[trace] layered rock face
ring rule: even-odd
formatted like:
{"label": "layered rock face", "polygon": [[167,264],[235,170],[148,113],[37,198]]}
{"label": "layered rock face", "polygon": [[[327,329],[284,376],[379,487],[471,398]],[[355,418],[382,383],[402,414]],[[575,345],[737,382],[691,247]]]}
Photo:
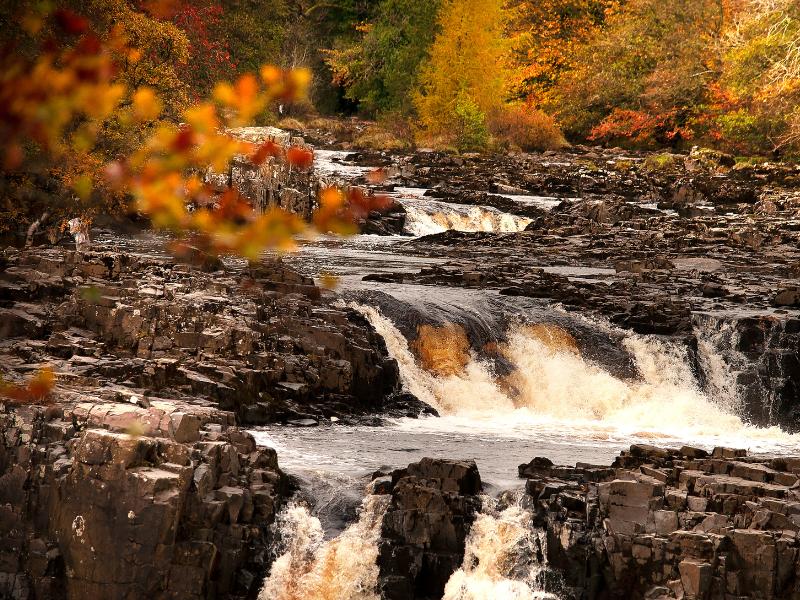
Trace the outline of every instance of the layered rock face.
{"label": "layered rock face", "polygon": [[[274,450],[259,448],[236,424],[280,421],[306,426],[339,416],[343,421],[391,409],[388,400],[397,387],[397,366],[387,355],[382,341],[361,316],[348,309],[333,308],[311,281],[278,262],[207,264],[204,271],[153,252],[128,253],[98,245],[95,251],[80,253],[62,249],[3,252],[0,280],[0,362],[5,380],[20,381],[46,365],[56,372],[56,386],[47,406],[0,406],[0,597],[21,600],[51,598],[177,598],[246,597],[268,569],[269,527],[286,494],[286,486]],[[398,414],[410,409],[409,398]]]}
{"label": "layered rock face", "polygon": [[[262,212],[273,206],[277,206],[309,220],[317,205],[318,182],[311,171],[294,167],[286,161],[269,155],[261,165],[255,165],[245,156],[237,156],[230,164],[227,173],[217,173],[209,169],[205,175],[206,182],[212,184],[218,192],[234,187],[253,204],[255,210]],[[243,127],[227,131],[233,137],[258,145],[270,142],[285,148],[295,146],[307,148],[302,138],[292,136],[288,132],[270,127]]]}
{"label": "layered rock face", "polygon": [[391,493],[391,501],[383,520],[378,562],[380,569],[380,586],[382,597],[388,600],[401,600],[441,598],[447,581],[463,561],[465,540],[480,505],[481,480],[475,462],[468,462],[426,458],[394,472],[376,487],[382,493]]}
{"label": "layered rock face", "polygon": [[526,488],[535,524],[547,531],[547,556],[550,567],[559,573],[564,583],[562,591],[569,598],[608,599],[646,598],[651,599],[684,598],[693,600],[784,599],[800,597],[800,485],[800,458],[749,458],[744,451],[718,447],[711,453],[692,447],[671,450],[635,444],[608,468],[579,464],[575,468],[555,466],[545,458],[520,466],[520,476],[527,478]]}
{"label": "layered rock face", "polygon": [[[278,207],[298,215],[307,221],[311,220],[317,207],[320,189],[331,186],[347,186],[350,182],[322,176],[312,169],[299,168],[286,161],[270,155],[261,165],[254,164],[245,156],[237,156],[231,162],[226,173],[217,173],[210,169],[204,174],[204,178],[218,194],[233,187],[252,203],[256,211],[262,212],[272,207]],[[385,209],[371,211],[358,219],[356,224],[362,234],[391,235],[402,233],[405,221],[405,211],[401,205],[387,198]],[[313,151],[301,137],[294,137],[288,132],[271,127],[244,127],[230,130],[229,134],[236,138],[255,144],[273,143],[284,148],[299,147],[309,151]]]}
{"label": "layered rock face", "polygon": [[[248,596],[265,567],[270,539],[268,529],[287,491],[274,450],[256,447],[253,437],[233,426],[233,413],[167,402],[155,402],[148,408],[88,401],[67,408],[26,406],[0,413],[0,597],[18,600],[70,598],[195,598]],[[136,422],[152,424],[151,436],[125,434]]]}
{"label": "layered rock face", "polygon": [[242,424],[338,417],[384,409],[388,397],[397,387],[397,366],[387,355],[383,341],[357,312],[332,307],[311,280],[273,260],[250,267],[245,263],[215,264],[206,272],[163,256],[143,254],[135,255],[98,247],[96,251],[79,253],[61,249],[5,252],[0,284],[4,306],[0,307],[1,354],[6,368],[21,375],[37,365],[53,365],[63,386],[59,401],[80,401],[82,393],[114,401],[134,396],[147,403],[149,398],[172,398],[233,411]]}

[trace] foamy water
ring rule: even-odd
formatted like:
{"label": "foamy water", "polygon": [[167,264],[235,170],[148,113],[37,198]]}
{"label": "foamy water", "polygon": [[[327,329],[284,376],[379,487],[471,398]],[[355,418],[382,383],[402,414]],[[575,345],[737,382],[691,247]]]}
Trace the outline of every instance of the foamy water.
{"label": "foamy water", "polygon": [[[406,389],[439,411],[443,418],[404,422],[402,426],[415,431],[444,427],[451,431],[478,428],[485,433],[500,432],[504,435],[532,435],[536,430],[557,427],[566,437],[659,439],[666,443],[674,442],[744,447],[756,452],[795,450],[800,446],[800,437],[788,434],[776,427],[760,428],[747,424],[734,412],[731,398],[714,398],[701,390],[690,368],[686,350],[680,346],[651,337],[628,334],[623,343],[633,358],[641,377],[634,381],[619,379],[576,353],[554,349],[520,328],[510,331],[502,352],[516,369],[509,377],[497,378],[489,365],[473,356],[461,373],[440,377],[420,367],[406,340],[392,322],[373,307],[353,305],[365,315],[386,341],[390,355],[398,361],[403,384]],[[717,389],[731,390],[718,380],[715,384]]]}
{"label": "foamy water", "polygon": [[397,199],[406,210],[406,219],[405,232],[415,236],[429,235],[451,230],[466,232],[512,232],[523,231],[532,219],[503,212],[495,208],[482,206],[472,206],[442,202],[423,198],[398,197]]}
{"label": "foamy water", "polygon": [[538,558],[545,556],[544,536],[532,526],[532,515],[515,504],[499,512],[492,506],[496,502],[491,498],[483,497],[484,508],[472,525],[465,546],[465,555],[462,567],[453,573],[446,585],[443,600],[530,600],[557,599],[556,595],[543,590],[541,576],[546,567]]}
{"label": "foamy water", "polygon": [[378,555],[378,543],[382,521],[390,496],[367,495],[364,500],[359,518],[340,535],[332,540],[325,540],[321,523],[306,507],[295,504],[290,505],[279,514],[275,526],[280,540],[279,555],[273,563],[271,571],[258,596],[259,600],[379,600],[377,589],[379,570],[376,563]]}

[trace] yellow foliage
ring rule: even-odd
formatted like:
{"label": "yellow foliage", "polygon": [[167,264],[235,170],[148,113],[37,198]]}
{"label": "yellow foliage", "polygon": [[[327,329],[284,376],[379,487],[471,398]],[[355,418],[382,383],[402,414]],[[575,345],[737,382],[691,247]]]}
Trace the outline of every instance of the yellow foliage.
{"label": "yellow foliage", "polygon": [[469,101],[485,114],[502,106],[506,93],[507,69],[509,45],[503,34],[506,17],[503,0],[445,0],[441,7],[438,22],[440,30],[430,50],[429,60],[423,65],[420,77],[421,89],[414,100],[428,134],[435,135],[447,133],[459,125],[456,112],[459,102]]}

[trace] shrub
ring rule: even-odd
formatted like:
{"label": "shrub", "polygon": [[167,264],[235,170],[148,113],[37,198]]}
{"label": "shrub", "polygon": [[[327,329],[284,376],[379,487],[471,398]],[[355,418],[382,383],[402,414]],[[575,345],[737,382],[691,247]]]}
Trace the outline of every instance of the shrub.
{"label": "shrub", "polygon": [[531,109],[522,105],[512,105],[492,114],[488,123],[489,129],[498,142],[503,145],[520,147],[524,151],[540,150],[553,150],[562,148],[568,144],[552,117],[539,110]]}
{"label": "shrub", "polygon": [[375,150],[399,150],[408,148],[409,144],[390,131],[378,125],[370,125],[365,131],[354,139],[353,144],[358,147]]}
{"label": "shrub", "polygon": [[461,151],[481,150],[486,148],[490,139],[486,121],[486,116],[473,99],[463,94],[458,100],[454,109],[455,117],[455,145]]}
{"label": "shrub", "polygon": [[653,154],[648,156],[645,160],[642,167],[645,172],[657,172],[670,170],[676,165],[677,161],[675,155],[667,153],[661,154]]}
{"label": "shrub", "polygon": [[280,120],[276,125],[280,129],[296,131],[302,131],[305,127],[303,123],[297,119],[292,117],[288,117]]}

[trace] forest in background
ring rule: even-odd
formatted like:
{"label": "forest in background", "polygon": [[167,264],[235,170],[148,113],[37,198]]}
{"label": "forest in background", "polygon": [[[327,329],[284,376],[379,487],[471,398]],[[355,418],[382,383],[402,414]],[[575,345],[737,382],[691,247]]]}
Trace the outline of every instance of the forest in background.
{"label": "forest in background", "polygon": [[[207,167],[212,156],[229,157],[238,150],[216,134],[231,124],[271,124],[298,129],[324,121],[319,115],[359,116],[377,121],[361,145],[387,149],[419,146],[458,151],[507,149],[548,150],[579,142],[640,148],[685,148],[705,145],[743,157],[795,159],[800,151],[800,4],[795,0],[226,0],[57,0],[31,3],[22,9],[9,2],[0,7],[1,72],[0,117],[4,145],[0,234],[29,226],[42,215],[75,214],[77,198],[89,213],[116,212],[130,205],[131,192],[147,205],[157,205],[167,223],[191,229],[207,225],[180,209],[186,198],[167,189],[164,176],[183,178],[187,168]],[[280,240],[299,226],[283,214],[269,225],[281,230]],[[201,185],[190,179],[192,194],[205,194]],[[231,227],[241,216],[231,209]],[[260,150],[259,160],[276,150]]]}
{"label": "forest in background", "polygon": [[706,144],[741,155],[795,153],[800,142],[800,3],[791,0],[409,0],[383,0],[374,4],[346,33],[330,40],[322,59],[345,94],[361,111],[380,117],[418,118],[428,133],[458,132],[479,142],[488,135],[533,148],[552,146],[558,141],[546,125],[551,118],[569,140],[644,147]]}
{"label": "forest in background", "polygon": [[[300,118],[311,113],[358,115],[377,119],[401,138],[465,149],[483,148],[493,141],[535,150],[562,145],[561,131],[568,140],[642,147],[708,145],[740,155],[794,154],[800,147],[800,3],[793,0],[334,0],[174,0],[158,3],[161,11],[148,11],[147,1],[97,0],[75,2],[59,1],[89,16],[99,34],[120,20],[133,30],[149,62],[138,64],[135,76],[167,97],[168,115],[210,92],[214,83],[271,64],[287,68],[308,67],[314,75],[309,105],[292,108]],[[7,8],[3,36],[15,36],[17,16]],[[275,115],[264,114],[261,121],[274,120]]]}

